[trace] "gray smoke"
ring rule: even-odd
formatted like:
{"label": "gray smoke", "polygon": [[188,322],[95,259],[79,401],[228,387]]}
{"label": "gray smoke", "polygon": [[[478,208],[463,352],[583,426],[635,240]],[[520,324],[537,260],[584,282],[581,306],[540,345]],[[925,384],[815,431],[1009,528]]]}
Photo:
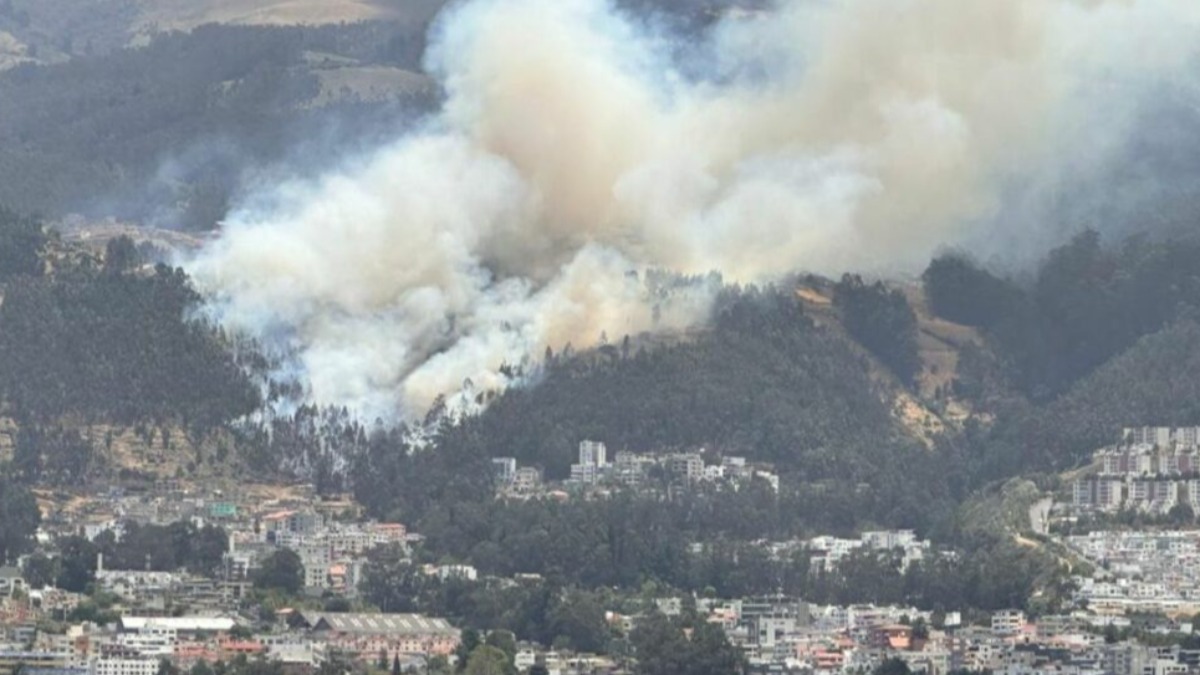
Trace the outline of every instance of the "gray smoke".
{"label": "gray smoke", "polygon": [[[221,238],[188,266],[224,322],[292,350],[314,399],[392,418],[418,416],[438,394],[454,394],[469,379],[477,388],[500,389],[510,384],[499,368],[551,347],[593,345],[601,336],[684,330],[706,321],[711,285],[680,288],[665,298],[629,272],[661,268],[692,274],[716,270],[739,282],[771,279],[798,270],[835,274],[847,269],[912,272],[940,245],[1023,236],[1021,227],[999,234],[1004,194],[1036,177],[1052,178],[1067,165],[1103,162],[1121,147],[1147,82],[1183,76],[1200,39],[1200,3],[1172,0],[1089,2],[1062,0],[854,0],[785,3],[770,11],[731,13],[702,42],[686,49],[600,0],[470,0],[446,12],[435,25],[427,66],[445,88],[447,105],[427,126],[370,155],[331,168],[325,178],[280,187],[230,219]],[[686,76],[671,54],[710,65],[704,77]]]}

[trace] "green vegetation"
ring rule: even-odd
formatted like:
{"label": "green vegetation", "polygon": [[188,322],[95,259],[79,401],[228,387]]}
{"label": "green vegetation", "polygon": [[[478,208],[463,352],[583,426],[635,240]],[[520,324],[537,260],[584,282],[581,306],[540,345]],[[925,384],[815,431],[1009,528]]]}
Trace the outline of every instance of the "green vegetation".
{"label": "green vegetation", "polygon": [[843,325],[853,337],[891,369],[903,383],[912,384],[921,367],[917,346],[917,319],[907,300],[900,291],[889,288],[880,282],[868,285],[857,275],[846,274],[835,287],[834,305],[841,312]]}
{"label": "green vegetation", "polygon": [[[361,588],[366,600],[385,612],[419,612],[446,617],[460,625],[475,629],[508,632],[520,639],[596,652],[605,651],[612,636],[604,617],[604,606],[596,592],[561,586],[551,581],[533,579],[515,585],[451,578],[444,580],[428,576],[401,557],[399,551],[385,548],[372,552]],[[471,652],[470,645],[466,645],[463,656]]]}
{"label": "green vegetation", "polygon": [[[0,392],[12,417],[43,425],[69,413],[126,424],[149,420],[174,420],[199,429],[209,428],[250,412],[258,406],[257,392],[222,343],[220,331],[188,316],[199,300],[182,271],[160,265],[149,275],[90,267],[86,262],[46,278],[21,277],[7,284],[0,312]],[[62,442],[61,434],[37,432],[24,440],[29,444]],[[37,472],[37,461],[29,461],[23,467]]]}
{"label": "green vegetation", "polygon": [[542,466],[550,477],[564,478],[573,459],[570,449],[586,438],[604,439],[611,448],[644,451],[703,447],[789,467],[811,478],[858,478],[873,470],[861,451],[903,443],[884,403],[874,390],[865,365],[836,333],[816,326],[786,289],[728,289],[716,303],[712,330],[685,343],[609,349],[573,358],[562,355],[551,359],[538,386],[511,390],[496,400],[480,418],[469,421],[467,433],[448,435],[442,445],[467,440],[470,433],[485,440],[494,454],[515,456],[521,463]]}
{"label": "green vegetation", "polygon": [[293,595],[299,592],[304,585],[304,568],[299,556],[295,551],[287,548],[280,548],[265,558],[253,578],[255,589],[265,591],[276,591]]}
{"label": "green vegetation", "polygon": [[1021,608],[1036,613],[1051,613],[1060,609],[1069,598],[1068,571],[1050,554],[1016,543],[1009,538],[978,537],[962,543],[963,554],[958,557],[939,557],[915,563],[902,573],[894,555],[865,551],[854,552],[840,562],[835,573],[815,575],[801,597],[816,602],[851,604],[869,602],[885,604],[905,604],[928,610],[967,609],[994,611],[1009,608]]}
{"label": "green vegetation", "polygon": [[682,622],[668,618],[658,613],[653,613],[641,620],[631,637],[638,660],[636,671],[639,675],[672,675],[678,673],[687,673],[691,675],[729,675],[745,672],[747,667],[739,650],[731,644],[720,627],[703,621],[696,622],[690,626],[691,634],[687,636]]}
{"label": "green vegetation", "polygon": [[6,283],[20,276],[38,277],[44,273],[45,265],[43,258],[47,241],[47,236],[40,222],[35,219],[19,215],[0,206],[0,283]]}
{"label": "green vegetation", "polygon": [[1181,308],[1193,304],[1200,288],[1200,239],[1157,242],[1134,237],[1117,246],[1104,246],[1097,233],[1088,231],[1052,252],[1044,261],[1032,283],[1024,286],[992,275],[961,256],[942,257],[932,262],[923,277],[933,311],[946,318],[982,328],[1008,368],[1018,389],[1039,402],[1052,399],[1110,359],[1134,344],[1140,336],[1157,331],[1175,319]]}
{"label": "green vegetation", "polygon": [[111,570],[141,570],[174,571],[183,569],[195,574],[214,576],[220,569],[228,544],[228,534],[216,525],[196,526],[192,521],[178,521],[165,526],[124,523],[120,538],[110,530],[103,532],[92,541],[76,535],[58,541],[60,556],[53,558],[36,555],[26,560],[25,572],[43,582],[53,579],[58,587],[82,593],[94,579],[99,555],[103,555],[104,567]]}
{"label": "green vegetation", "polygon": [[34,497],[28,488],[12,478],[8,473],[0,473],[0,562],[5,563],[15,562],[17,558],[31,548],[33,536],[42,520]]}
{"label": "green vegetation", "polygon": [[995,276],[959,255],[935,259],[923,276],[933,311],[947,318],[981,327],[993,354],[977,350],[964,354],[955,393],[972,398],[997,418],[990,426],[969,421],[959,442],[973,451],[972,473],[976,484],[1035,471],[1054,471],[1075,466],[1093,450],[1113,440],[1124,425],[1193,424],[1200,412],[1197,406],[1195,349],[1200,340],[1195,304],[1200,276],[1200,238],[1158,241],[1135,237],[1116,245],[1105,245],[1094,232],[1086,232],[1050,254],[1029,283],[1022,284]]}

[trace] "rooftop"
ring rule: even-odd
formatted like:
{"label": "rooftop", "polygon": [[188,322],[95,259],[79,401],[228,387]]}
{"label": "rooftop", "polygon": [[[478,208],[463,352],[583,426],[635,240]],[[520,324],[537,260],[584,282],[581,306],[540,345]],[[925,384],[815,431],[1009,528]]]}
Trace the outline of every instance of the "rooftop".
{"label": "rooftop", "polygon": [[373,614],[351,613],[322,613],[304,617],[315,630],[327,630],[345,633],[372,634],[425,634],[436,633],[456,636],[457,630],[444,619],[427,617],[413,614]]}

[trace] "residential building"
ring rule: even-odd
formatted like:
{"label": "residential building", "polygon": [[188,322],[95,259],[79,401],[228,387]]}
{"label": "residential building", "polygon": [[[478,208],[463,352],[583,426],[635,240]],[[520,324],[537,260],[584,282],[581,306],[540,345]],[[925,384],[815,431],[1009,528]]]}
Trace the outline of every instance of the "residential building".
{"label": "residential building", "polygon": [[992,614],[991,621],[991,628],[993,632],[1002,635],[1014,635],[1020,632],[1024,627],[1027,622],[1025,614],[1018,610],[1003,610]]}
{"label": "residential building", "polygon": [[698,482],[704,477],[704,461],[698,453],[681,453],[671,456],[668,466],[670,473],[676,478],[689,483]]}
{"label": "residential building", "polygon": [[604,443],[586,440],[579,443],[579,464],[589,464],[602,467],[607,466],[607,450]]}

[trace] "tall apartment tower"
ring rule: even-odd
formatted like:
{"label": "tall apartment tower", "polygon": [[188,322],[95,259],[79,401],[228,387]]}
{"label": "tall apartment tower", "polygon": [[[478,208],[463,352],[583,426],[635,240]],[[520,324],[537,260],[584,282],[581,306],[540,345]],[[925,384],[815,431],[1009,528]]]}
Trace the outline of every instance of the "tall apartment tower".
{"label": "tall apartment tower", "polygon": [[579,464],[602,467],[607,465],[606,452],[606,447],[604,443],[584,440],[579,444]]}

